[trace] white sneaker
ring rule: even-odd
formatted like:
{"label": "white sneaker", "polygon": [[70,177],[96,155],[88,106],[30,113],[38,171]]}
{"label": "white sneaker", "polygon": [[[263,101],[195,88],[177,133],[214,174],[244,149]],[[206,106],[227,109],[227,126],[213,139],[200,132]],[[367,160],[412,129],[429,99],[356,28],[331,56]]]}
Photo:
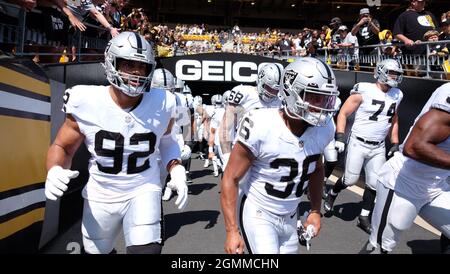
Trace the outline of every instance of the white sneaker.
{"label": "white sneaker", "polygon": [[210,164],[209,159],[206,159],[204,164],[204,168],[207,168],[209,165]]}
{"label": "white sneaker", "polygon": [[171,198],[172,192],[172,190],[168,187],[166,187],[164,193],[163,197],[162,195],[162,199],[163,201],[167,201]]}

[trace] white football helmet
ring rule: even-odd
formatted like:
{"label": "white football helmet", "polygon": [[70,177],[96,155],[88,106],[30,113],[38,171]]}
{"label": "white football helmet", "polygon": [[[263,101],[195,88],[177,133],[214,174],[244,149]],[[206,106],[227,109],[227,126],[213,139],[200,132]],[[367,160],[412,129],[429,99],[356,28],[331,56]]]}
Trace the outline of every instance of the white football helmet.
{"label": "white football helmet", "polygon": [[[110,40],[105,51],[105,61],[104,65],[107,78],[110,84],[119,89],[128,96],[135,97],[140,95],[144,92],[148,92],[150,87],[153,72],[156,64],[153,53],[153,49],[143,36],[133,32],[123,32]],[[119,71],[117,66],[119,58],[120,59],[130,60],[147,64],[147,71],[148,75],[144,76],[135,75]],[[132,85],[130,82],[140,83],[138,86]]]}
{"label": "white football helmet", "polygon": [[335,102],[339,92],[337,88],[335,75],[330,67],[324,62],[318,59],[310,57],[305,57],[297,60],[286,67],[282,76],[282,83],[280,88],[280,92],[286,114],[293,119],[301,119],[314,126],[323,126],[327,124],[335,112]]}
{"label": "white football helmet", "polygon": [[401,64],[397,61],[393,59],[386,59],[379,62],[378,61],[375,71],[374,78],[381,83],[385,84],[391,87],[396,87],[402,82],[403,76],[403,70]]}
{"label": "white football helmet", "polygon": [[222,95],[218,94],[216,94],[212,96],[211,101],[212,105],[213,105],[217,108],[222,106],[222,102],[223,98]]}
{"label": "white football helmet", "polygon": [[223,105],[229,104],[228,103],[228,99],[230,95],[231,91],[232,90],[228,90],[224,92],[222,98],[223,96],[222,101]]}
{"label": "white football helmet", "polygon": [[276,99],[279,91],[280,83],[281,76],[283,69],[278,66],[278,65],[274,63],[270,63],[261,67],[261,68],[258,74],[257,87],[258,93],[261,99],[266,102],[270,102]]}
{"label": "white football helmet", "polygon": [[183,92],[184,87],[185,83],[184,81],[178,78],[174,78],[175,92],[179,92],[179,93]]}
{"label": "white football helmet", "polygon": [[160,68],[155,70],[152,78],[151,87],[154,88],[164,89],[169,91],[173,93],[175,89],[174,80],[174,78],[171,72],[163,68]]}
{"label": "white football helmet", "polygon": [[198,95],[194,97],[194,104],[198,105],[202,105],[203,104],[202,97]]}
{"label": "white football helmet", "polygon": [[192,94],[190,87],[188,85],[184,85],[183,92],[183,94]]}

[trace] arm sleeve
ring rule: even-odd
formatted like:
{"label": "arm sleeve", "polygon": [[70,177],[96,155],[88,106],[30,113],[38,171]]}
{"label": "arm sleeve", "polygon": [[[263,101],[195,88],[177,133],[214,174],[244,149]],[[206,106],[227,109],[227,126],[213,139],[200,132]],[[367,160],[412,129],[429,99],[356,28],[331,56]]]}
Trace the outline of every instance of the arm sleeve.
{"label": "arm sleeve", "polygon": [[350,92],[350,96],[352,94],[362,94],[362,92],[360,88],[360,84],[358,83],[354,85]]}
{"label": "arm sleeve", "polygon": [[260,145],[261,147],[261,142],[258,130],[257,125],[251,115],[251,111],[242,118],[237,132],[237,140],[243,144],[252,152],[255,157],[259,157]]}
{"label": "arm sleeve", "polygon": [[437,96],[436,96],[431,104],[431,108],[433,108],[445,111],[449,113],[450,113],[450,84],[444,84],[446,85],[440,87],[436,92],[438,92]]}
{"label": "arm sleeve", "polygon": [[181,151],[178,143],[174,135],[175,134],[166,134],[168,135],[163,135],[163,136],[160,141],[159,148],[161,154],[161,158],[162,162],[164,168],[166,168],[168,163],[172,160],[177,159],[181,161]]}

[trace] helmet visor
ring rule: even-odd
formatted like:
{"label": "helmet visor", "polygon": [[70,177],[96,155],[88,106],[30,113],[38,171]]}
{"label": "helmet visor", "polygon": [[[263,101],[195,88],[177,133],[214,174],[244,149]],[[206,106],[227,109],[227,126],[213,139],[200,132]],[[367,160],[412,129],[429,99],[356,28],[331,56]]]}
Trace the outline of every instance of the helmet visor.
{"label": "helmet visor", "polygon": [[335,104],[336,100],[337,92],[322,91],[314,89],[307,88],[304,92],[303,97],[303,101],[309,105],[309,109],[307,109],[311,112],[320,112],[323,110],[330,111],[334,111]]}
{"label": "helmet visor", "polygon": [[388,70],[387,72],[387,76],[389,79],[400,83],[402,79],[402,75],[403,75],[401,72],[393,70]]}
{"label": "helmet visor", "polygon": [[277,96],[277,95],[279,91],[279,89],[278,88],[274,88],[265,83],[262,86],[265,92],[265,95],[269,97],[273,97]]}

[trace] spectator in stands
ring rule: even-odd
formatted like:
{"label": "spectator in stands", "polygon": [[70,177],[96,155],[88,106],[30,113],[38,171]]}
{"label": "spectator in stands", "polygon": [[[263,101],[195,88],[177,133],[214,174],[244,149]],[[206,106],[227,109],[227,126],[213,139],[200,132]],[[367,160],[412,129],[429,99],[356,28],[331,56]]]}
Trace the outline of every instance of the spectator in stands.
{"label": "spectator in stands", "polygon": [[36,7],[37,3],[37,1],[35,0],[8,0],[9,3],[15,4],[20,6],[28,12],[32,10],[32,9]]}
{"label": "spectator in stands", "polygon": [[393,40],[393,36],[391,31],[387,29],[382,31],[379,34],[380,43],[386,45],[386,46],[381,47],[382,52],[387,56],[391,58],[396,59],[401,53],[400,49],[396,44],[399,42]]}
{"label": "spectator in stands", "polygon": [[[430,55],[429,53],[430,63],[430,69],[432,72],[436,71],[441,72],[442,70],[442,66],[438,64],[435,64],[439,57],[444,57],[448,55],[448,50],[445,46],[444,44],[436,44],[432,45],[429,45],[429,49]],[[439,41],[439,32],[436,30],[430,30],[425,33],[423,39],[425,41],[431,42],[435,42]],[[442,74],[440,73],[429,73],[429,74],[432,78],[436,78],[440,79]]]}
{"label": "spectator in stands", "polygon": [[447,11],[449,12],[443,14],[441,17],[441,31],[442,31],[439,37],[439,40],[450,40],[450,11]]}
{"label": "spectator in stands", "polygon": [[289,34],[283,34],[281,35],[281,39],[277,44],[277,46],[279,50],[281,56],[284,56],[291,55],[293,50],[295,50]]}
{"label": "spectator in stands", "polygon": [[[334,17],[331,21],[329,25],[331,26],[331,32],[329,32],[330,37],[329,38],[330,43],[329,46],[333,47],[333,43],[334,45],[340,43],[341,43],[340,37],[341,37],[338,32],[339,27],[342,25],[342,20],[338,17]],[[328,36],[327,39],[328,41]]]}
{"label": "spectator in stands", "polygon": [[404,53],[409,54],[426,54],[426,47],[414,45],[421,41],[425,33],[429,30],[437,29],[438,24],[433,14],[425,10],[426,0],[410,0],[409,8],[398,17],[395,23],[393,31],[395,37],[406,45]]}
{"label": "spectator in stands", "polygon": [[341,61],[348,62],[348,69],[351,70],[355,69],[355,65],[357,64],[358,56],[358,49],[354,47],[358,47],[358,39],[348,30],[347,26],[343,25],[342,25],[338,28],[338,32],[340,36],[340,39],[342,42],[336,45],[339,49],[339,54],[341,57]]}
{"label": "spectator in stands", "polygon": [[[437,44],[433,45],[429,45],[430,51],[430,55],[435,56],[444,56],[448,54],[448,50],[445,46],[444,44]],[[423,39],[425,41],[431,42],[435,42],[439,41],[439,32],[436,30],[430,30],[425,33]]]}
{"label": "spectator in stands", "polygon": [[[104,15],[97,10],[91,0],[81,0],[79,5],[76,5],[73,1],[67,3],[67,9],[63,9],[63,12],[68,16],[71,23],[74,28],[78,28],[79,31],[74,29],[74,34],[71,41],[72,55],[72,61],[75,61],[76,57],[76,49],[75,45],[77,45],[79,38],[80,32],[85,30],[86,28],[82,22],[86,19],[87,15],[91,14],[99,23],[109,31],[112,37],[114,37],[119,34],[118,30],[110,25],[110,24],[104,16]],[[68,9],[71,13],[67,12]]]}
{"label": "spectator in stands", "polygon": [[[372,17],[368,8],[362,8],[360,11],[358,21],[353,27],[351,31],[352,35],[357,36],[359,46],[364,46],[375,45],[380,43],[379,37],[378,35],[380,31],[380,25],[378,21]],[[360,48],[359,51],[360,56],[365,55],[377,54],[378,50],[377,48],[372,48]],[[368,63],[362,63],[361,66],[371,66],[374,64]]]}
{"label": "spectator in stands", "polygon": [[125,6],[126,6],[127,2],[124,0],[108,0],[103,4],[104,8],[105,16],[114,28],[119,29],[121,28],[121,20],[123,15],[122,11]]}

